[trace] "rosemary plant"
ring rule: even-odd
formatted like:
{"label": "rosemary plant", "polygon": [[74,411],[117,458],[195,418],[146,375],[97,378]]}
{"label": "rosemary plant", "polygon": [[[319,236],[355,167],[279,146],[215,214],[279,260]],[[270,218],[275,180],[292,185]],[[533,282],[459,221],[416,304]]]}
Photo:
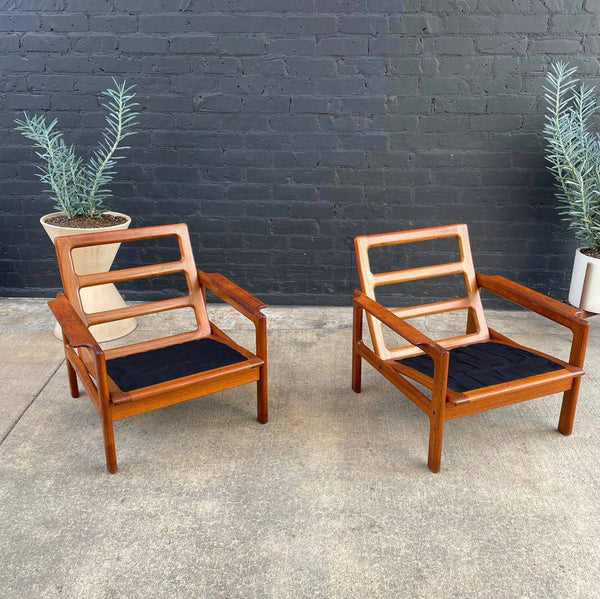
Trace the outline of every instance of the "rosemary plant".
{"label": "rosemary plant", "polygon": [[544,133],[547,144],[547,159],[549,163],[549,169],[555,177],[557,189],[556,196],[559,201],[559,211],[564,220],[568,222],[576,237],[597,253],[600,249],[600,137],[598,133],[589,131],[589,121],[598,108],[594,94],[595,89],[583,83],[577,88],[578,80],[573,77],[577,69],[559,61],[551,69],[546,78],[545,96],[547,107]]}
{"label": "rosemary plant", "polygon": [[57,118],[48,124],[44,116],[24,114],[23,120],[16,120],[16,130],[32,141],[37,155],[44,162],[39,168],[39,178],[46,187],[45,192],[50,194],[55,203],[55,208],[64,212],[69,219],[78,216],[98,218],[108,209],[104,202],[112,195],[108,185],[114,177],[117,161],[124,157],[118,153],[130,147],[122,145],[123,140],[134,134],[132,130],[138,113],[133,110],[137,104],[133,100],[132,86],[127,87],[125,81],[118,83],[113,77],[114,86],[101,93],[108,98],[102,105],[107,109],[106,124],[98,147],[87,161],[77,155],[73,145],[67,146],[60,131],[56,130]]}

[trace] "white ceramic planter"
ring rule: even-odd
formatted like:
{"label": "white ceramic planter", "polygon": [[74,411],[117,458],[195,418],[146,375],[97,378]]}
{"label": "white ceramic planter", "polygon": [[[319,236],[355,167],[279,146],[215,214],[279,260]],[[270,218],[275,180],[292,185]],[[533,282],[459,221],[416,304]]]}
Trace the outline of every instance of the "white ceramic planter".
{"label": "white ceramic planter", "polygon": [[573,305],[584,310],[595,313],[600,313],[600,259],[594,258],[586,255],[582,253],[582,247],[576,250],[569,295],[569,302]]}
{"label": "white ceramic planter", "polygon": [[[75,268],[77,274],[88,274],[109,271],[112,265],[120,244],[108,244],[82,248],[73,249],[73,260]],[[83,307],[86,313],[90,313],[125,307],[125,303],[115,286],[111,283],[82,289],[80,293]],[[40,220],[41,224],[52,241],[61,236],[92,233],[102,231],[127,229],[132,221],[129,216],[115,212],[107,212],[116,216],[122,216],[127,219],[125,223],[109,227],[97,228],[72,228],[58,226],[46,223],[46,219],[64,214],[58,211],[44,216]],[[125,336],[134,330],[137,324],[135,318],[130,318],[91,326],[90,331],[98,342],[105,342]],[[57,323],[54,332],[55,336],[62,340],[62,330]]]}

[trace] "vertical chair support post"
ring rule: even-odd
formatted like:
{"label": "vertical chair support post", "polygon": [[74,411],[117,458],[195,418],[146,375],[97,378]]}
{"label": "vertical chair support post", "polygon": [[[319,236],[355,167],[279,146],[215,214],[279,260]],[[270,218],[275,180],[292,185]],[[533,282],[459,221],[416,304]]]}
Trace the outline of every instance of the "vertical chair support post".
{"label": "vertical chair support post", "polygon": [[67,371],[70,391],[72,398],[79,398],[79,391],[76,371],[75,370],[69,359],[68,352],[67,353],[68,339],[63,331],[63,347],[65,355],[65,360]]}
{"label": "vertical chair support post", "polygon": [[103,354],[96,354],[95,357],[96,370],[98,374],[97,388],[105,450],[107,470],[112,474],[117,472],[117,463],[114,434],[113,421],[112,417],[105,358]]}
{"label": "vertical chair support post", "polygon": [[[572,432],[576,409],[581,381],[581,377],[577,377],[573,381],[571,388],[563,393],[563,397],[559,419],[558,430],[564,435],[570,435]],[[589,330],[589,322],[581,322],[572,328],[573,334],[573,338],[569,360],[569,363],[583,369]]]}
{"label": "vertical chair support post", "polygon": [[255,323],[256,331],[256,355],[264,360],[264,364],[259,367],[260,376],[257,382],[257,418],[260,423],[264,424],[268,422],[268,409],[267,358],[267,321],[266,316],[260,314]]}
{"label": "vertical chair support post", "polygon": [[361,357],[358,351],[358,344],[362,341],[363,309],[356,301],[353,301],[353,315],[352,348],[352,389],[357,393],[361,393],[361,365],[362,367]]}
{"label": "vertical chair support post", "polygon": [[428,459],[428,466],[432,472],[436,473],[440,471],[442,449],[446,399],[448,370],[449,364],[449,352],[445,351],[439,355],[432,356],[434,363],[434,381],[432,393],[432,403],[430,417],[430,429]]}

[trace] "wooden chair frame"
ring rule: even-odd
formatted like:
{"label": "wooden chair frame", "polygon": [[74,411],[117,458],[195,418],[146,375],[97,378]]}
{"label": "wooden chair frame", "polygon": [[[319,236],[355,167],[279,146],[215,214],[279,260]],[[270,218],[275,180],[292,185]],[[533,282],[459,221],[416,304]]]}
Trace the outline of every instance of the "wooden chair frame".
{"label": "wooden chair frame", "polygon": [[[187,227],[185,223],[60,237],[56,239],[56,251],[65,293],[60,293],[48,305],[62,328],[64,346],[70,390],[73,397],[79,397],[78,376],[101,418],[108,472],[117,472],[117,463],[113,427],[113,421],[251,382],[257,382],[257,402],[258,422],[265,424],[268,420],[267,370],[267,318],[261,311],[266,305],[219,273],[204,273],[196,269]],[[212,338],[236,350],[245,357],[247,361],[237,363],[127,392],[121,390],[107,375],[106,360],[204,338]],[[176,261],[78,276],[73,267],[72,250],[82,247],[173,236],[177,238],[181,259]],[[79,291],[82,287],[144,278],[182,272],[187,282],[188,292],[185,296],[138,304],[102,312],[86,314],[82,306]],[[171,310],[179,308],[193,308],[196,320],[196,329],[186,332],[105,350],[96,342],[88,327],[94,324]],[[207,288],[253,322],[255,328],[256,348],[254,354],[240,346],[208,320],[205,296]]]}
{"label": "wooden chair frame", "polygon": [[[361,360],[365,359],[369,363],[428,415],[430,422],[428,466],[435,473],[440,469],[444,421],[495,408],[563,391],[563,399],[558,428],[563,435],[571,435],[585,356],[589,325],[579,310],[502,277],[474,273],[466,224],[453,225],[357,237],[355,247],[362,291],[354,290],[353,306],[352,387],[358,394],[361,390]],[[495,341],[521,348],[552,360],[564,369],[460,393],[448,388],[449,349],[482,341]],[[481,287],[491,292],[570,329],[572,333],[572,344],[568,363],[538,351],[522,346],[487,326],[480,298]],[[376,274],[371,272],[368,251],[375,247],[435,239],[455,236],[459,245],[461,259],[457,262]],[[441,276],[455,273],[463,273],[467,291],[466,297],[407,308],[388,310],[376,301],[375,289],[378,285]],[[465,334],[441,340],[433,340],[403,319],[467,308],[468,314]],[[394,360],[423,353],[429,354],[434,363],[434,376],[430,377]],[[388,348],[383,338],[382,325],[387,326],[409,344],[399,348]],[[372,350],[363,341],[363,311],[367,316],[373,343]],[[431,390],[431,400],[408,380],[418,382]]]}

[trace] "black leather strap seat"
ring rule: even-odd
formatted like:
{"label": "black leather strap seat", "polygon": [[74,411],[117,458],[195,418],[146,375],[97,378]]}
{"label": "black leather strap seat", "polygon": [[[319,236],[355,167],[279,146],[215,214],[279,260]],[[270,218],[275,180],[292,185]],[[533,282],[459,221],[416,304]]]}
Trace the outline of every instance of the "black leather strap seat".
{"label": "black leather strap seat", "polygon": [[[464,392],[558,370],[564,368],[560,364],[526,350],[498,342],[481,342],[462,347],[450,349],[448,381],[448,387],[457,392]],[[426,354],[396,360],[396,362],[412,368],[433,378],[434,370],[434,364],[432,358]]]}
{"label": "black leather strap seat", "polygon": [[121,357],[107,361],[107,374],[122,391],[129,391],[157,384],[240,362],[248,359],[236,350],[223,343],[211,338],[203,338],[166,347]]}

